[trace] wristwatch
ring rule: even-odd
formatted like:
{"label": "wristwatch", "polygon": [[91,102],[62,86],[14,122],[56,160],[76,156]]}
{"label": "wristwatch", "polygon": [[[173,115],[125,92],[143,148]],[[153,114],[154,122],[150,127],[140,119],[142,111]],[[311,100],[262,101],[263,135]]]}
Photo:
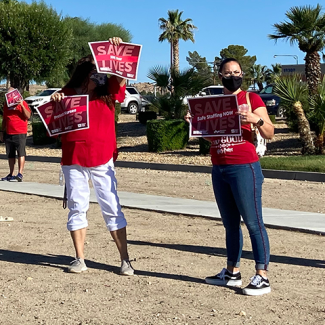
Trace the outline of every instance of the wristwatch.
{"label": "wristwatch", "polygon": [[257,122],[256,124],[258,128],[259,127],[260,127],[264,125],[264,121],[261,117]]}

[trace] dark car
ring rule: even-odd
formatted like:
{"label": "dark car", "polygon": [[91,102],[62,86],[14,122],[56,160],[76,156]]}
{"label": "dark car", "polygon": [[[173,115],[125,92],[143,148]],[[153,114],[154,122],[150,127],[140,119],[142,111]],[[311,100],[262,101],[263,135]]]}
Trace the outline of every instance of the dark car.
{"label": "dark car", "polygon": [[259,92],[259,95],[262,99],[266,106],[269,115],[275,115],[278,117],[283,117],[284,115],[284,108],[280,106],[280,97],[279,97],[273,93],[274,88],[274,84],[269,84]]}

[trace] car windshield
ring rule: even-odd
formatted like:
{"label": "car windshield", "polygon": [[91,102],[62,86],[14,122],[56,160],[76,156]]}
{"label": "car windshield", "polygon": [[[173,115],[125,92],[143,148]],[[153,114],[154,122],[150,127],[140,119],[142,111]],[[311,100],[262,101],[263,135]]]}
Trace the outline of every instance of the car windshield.
{"label": "car windshield", "polygon": [[268,86],[261,90],[260,93],[261,94],[272,94],[273,92],[273,86],[271,85],[272,86]]}
{"label": "car windshield", "polygon": [[138,94],[137,90],[134,88],[126,88],[129,93],[132,94]]}
{"label": "car windshield", "polygon": [[212,95],[218,95],[223,94],[223,88],[210,88],[208,92]]}
{"label": "car windshield", "polygon": [[36,96],[49,96],[53,94],[53,93],[57,91],[58,90],[52,90],[48,89],[41,92],[41,93]]}

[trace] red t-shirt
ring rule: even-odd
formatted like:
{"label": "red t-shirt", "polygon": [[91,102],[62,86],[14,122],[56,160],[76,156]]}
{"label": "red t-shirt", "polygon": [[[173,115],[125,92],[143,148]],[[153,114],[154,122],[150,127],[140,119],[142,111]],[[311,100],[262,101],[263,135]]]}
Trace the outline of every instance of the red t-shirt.
{"label": "red t-shirt", "polygon": [[[214,137],[212,141],[210,150],[211,158],[213,165],[241,164],[252,163],[256,162],[259,160],[253,140],[251,128],[250,124],[245,124],[241,126],[242,132],[242,136],[234,136]],[[251,103],[252,111],[260,107],[265,107],[264,103],[258,94],[254,93],[249,93],[249,98]],[[246,104],[246,91],[242,91],[237,94],[237,99],[238,105]]]}
{"label": "red t-shirt", "polygon": [[[117,150],[115,130],[115,101],[123,102],[125,95],[125,85],[121,88],[115,76],[111,76],[109,80],[108,90],[113,104],[109,107],[106,103],[99,99],[96,99],[89,101],[89,127],[88,129],[62,134],[62,156],[61,165],[71,165],[76,164],[85,167],[95,167],[107,163],[113,156],[113,155]],[[63,88],[62,91],[67,96],[77,95],[74,89]]]}
{"label": "red t-shirt", "polygon": [[[23,109],[21,105],[13,106],[9,108],[8,107],[6,103],[4,104],[3,115],[3,119],[5,122],[6,130],[5,130],[7,134],[11,135],[20,134],[27,134],[27,130],[28,120],[23,112]],[[31,112],[29,107],[27,103],[23,100],[23,106],[30,112]]]}

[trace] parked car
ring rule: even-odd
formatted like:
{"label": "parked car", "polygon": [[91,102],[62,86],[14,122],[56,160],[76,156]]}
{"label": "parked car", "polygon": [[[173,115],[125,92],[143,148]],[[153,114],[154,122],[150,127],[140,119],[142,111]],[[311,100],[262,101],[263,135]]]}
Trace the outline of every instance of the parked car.
{"label": "parked car", "polygon": [[210,85],[212,86],[205,87],[197,94],[194,96],[185,96],[183,99],[183,104],[185,105],[189,104],[188,103],[187,99],[189,98],[203,96],[218,96],[223,95],[223,91],[224,87],[220,85]]}
{"label": "parked car", "polygon": [[141,105],[142,103],[142,109],[144,112],[147,108],[148,107],[153,104],[148,100],[142,96]]}
{"label": "parked car", "polygon": [[37,108],[42,105],[47,103],[50,101],[51,95],[61,90],[61,88],[48,88],[40,93],[40,94],[33,96],[32,96],[25,98],[26,103],[27,103],[33,112],[35,112],[35,108]]}
{"label": "parked car", "polygon": [[[135,87],[127,86],[126,88],[125,95],[125,99],[121,105],[121,110],[127,110],[127,112],[131,114],[135,114],[143,110],[142,101],[144,100]],[[145,101],[144,104],[146,104]]]}
{"label": "parked car", "polygon": [[224,86],[218,85],[214,85],[203,88],[199,93],[199,96],[204,96],[219,95],[223,95]]}
{"label": "parked car", "polygon": [[275,115],[278,117],[284,117],[284,109],[280,104],[280,97],[279,97],[273,93],[274,89],[274,84],[269,84],[259,92],[259,95],[262,99],[266,106],[269,115]]}

